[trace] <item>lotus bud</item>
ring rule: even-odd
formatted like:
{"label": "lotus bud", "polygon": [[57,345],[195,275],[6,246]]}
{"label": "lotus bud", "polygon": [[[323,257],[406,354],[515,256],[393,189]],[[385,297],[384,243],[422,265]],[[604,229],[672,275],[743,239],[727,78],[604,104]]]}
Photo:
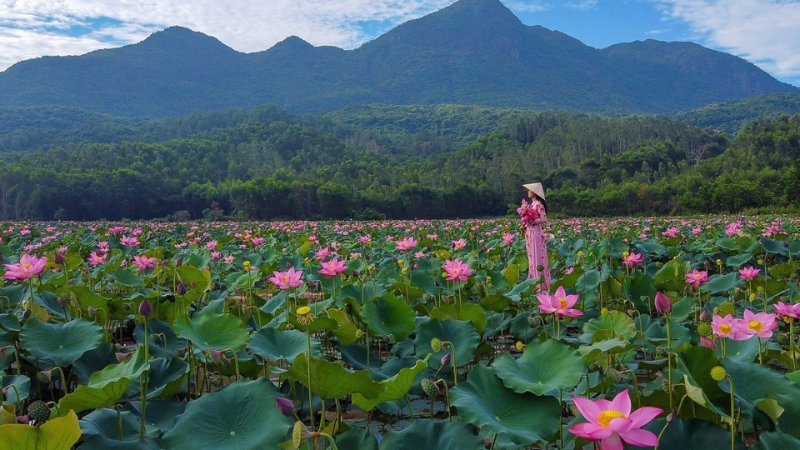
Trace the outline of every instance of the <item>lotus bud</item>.
{"label": "lotus bud", "polygon": [[133,353],[115,352],[115,356],[118,362],[123,362],[127,361],[131,358],[132,354]]}
{"label": "lotus bud", "polygon": [[672,303],[669,297],[662,292],[658,291],[655,296],[655,300],[654,300],[656,311],[660,314],[666,314],[672,312]]}
{"label": "lotus bud", "polygon": [[275,402],[278,409],[280,413],[286,416],[293,416],[295,413],[295,408],[293,403],[291,400],[284,397],[276,397]]}
{"label": "lotus bud", "polygon": [[716,343],[712,340],[704,336],[700,336],[700,345],[707,348],[714,350],[717,348]]}
{"label": "lotus bud", "polygon": [[449,352],[442,356],[442,357],[440,361],[442,366],[445,366],[449,364],[451,360],[451,355]]}
{"label": "lotus bud", "polygon": [[52,369],[48,370],[44,370],[37,373],[37,380],[41,383],[48,384],[51,382],[52,378]]}
{"label": "lotus bud", "polygon": [[183,257],[179,257],[178,259],[177,257],[176,263],[175,261],[176,266],[181,266],[183,263]]}
{"label": "lotus bud", "polygon": [[182,282],[177,285],[177,294],[180,295],[185,295],[187,291],[187,289],[185,285]]}
{"label": "lotus bud", "polygon": [[153,310],[152,306],[148,300],[144,299],[140,304],[138,310],[139,314],[146,318],[149,317]]}
{"label": "lotus bud", "polygon": [[56,251],[54,259],[56,264],[61,265],[65,264],[65,260],[62,254],[61,254],[57,252]]}

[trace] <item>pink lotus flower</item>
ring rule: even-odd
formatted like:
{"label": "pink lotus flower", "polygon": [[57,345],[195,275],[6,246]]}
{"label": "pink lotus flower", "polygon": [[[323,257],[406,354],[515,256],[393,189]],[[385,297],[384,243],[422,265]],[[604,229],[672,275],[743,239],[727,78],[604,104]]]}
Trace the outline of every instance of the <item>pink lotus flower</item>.
{"label": "pink lotus flower", "polygon": [[89,255],[88,260],[89,264],[93,266],[93,267],[97,267],[97,266],[105,263],[107,259],[107,254],[101,253],[93,252]]}
{"label": "pink lotus flower", "polygon": [[333,277],[345,271],[346,272],[345,261],[334,257],[331,261],[321,263],[322,268],[319,273],[329,278]]}
{"label": "pink lotus flower", "polygon": [[320,249],[315,253],[315,259],[319,260],[319,261],[323,260],[327,258],[331,255],[331,251],[328,247],[324,247]]}
{"label": "pink lotus flower", "polygon": [[677,237],[680,233],[678,228],[676,227],[670,227],[662,233],[663,236],[671,238]]}
{"label": "pink lotus flower", "polygon": [[137,238],[133,237],[124,236],[120,238],[120,243],[127,246],[134,247],[138,246],[139,242]]}
{"label": "pink lotus flower", "polygon": [[465,239],[461,238],[460,239],[452,241],[453,250],[459,250],[463,249],[466,245],[466,243]]}
{"label": "pink lotus flower", "polygon": [[300,287],[303,283],[302,278],[303,271],[301,270],[296,271],[292,266],[286,271],[282,272],[278,271],[273,272],[274,276],[267,279],[282,290]]}
{"label": "pink lotus flower", "polygon": [[754,313],[747,308],[743,315],[743,319],[738,319],[734,320],[735,331],[732,339],[738,341],[748,340],[754,336],[767,339],[773,335],[773,331],[777,328],[777,322],[775,314],[762,312]]}
{"label": "pink lotus flower", "polygon": [[750,266],[740,269],[739,270],[740,278],[745,280],[750,281],[756,278],[760,273],[760,269]]}
{"label": "pink lotus flower", "polygon": [[369,235],[363,235],[358,238],[358,239],[360,243],[365,244],[371,242],[371,236]]}
{"label": "pink lotus flower", "polygon": [[38,275],[43,272],[44,268],[48,261],[47,257],[42,257],[40,258],[34,255],[23,254],[18,263],[12,264],[4,264],[6,272],[3,276],[4,279],[14,281],[24,281],[30,278]]}
{"label": "pink lotus flower", "polygon": [[633,267],[642,264],[643,260],[642,255],[637,253],[630,253],[630,254],[623,256],[623,260],[622,262],[625,266],[629,267]]}
{"label": "pink lotus flower", "polygon": [[702,228],[698,227],[696,227],[692,229],[692,235],[696,236],[702,233]]}
{"label": "pink lotus flower", "polygon": [[732,336],[736,328],[734,320],[730,314],[723,317],[716,314],[712,317],[712,324],[711,322],[712,330],[714,335],[720,338],[727,338]]}
{"label": "pink lotus flower", "polygon": [[417,240],[411,237],[407,237],[396,242],[396,249],[400,251],[407,251],[413,249],[417,244]]}
{"label": "pink lotus flower", "polygon": [[685,279],[686,283],[691,285],[695,289],[699,288],[701,284],[708,282],[708,271],[700,271],[695,269],[691,272],[686,274],[686,278]]}
{"label": "pink lotus flower", "polygon": [[736,221],[738,222],[733,222],[728,224],[725,232],[726,236],[731,237],[738,235],[742,228],[742,226],[741,222]]}
{"label": "pink lotus flower", "polygon": [[135,265],[140,271],[144,271],[150,268],[155,268],[156,258],[154,257],[148,257],[145,255],[138,255],[134,256],[133,265]]}
{"label": "pink lotus flower", "polygon": [[569,431],[573,434],[591,441],[601,441],[601,450],[623,450],[623,443],[641,447],[654,446],[658,445],[658,439],[656,435],[641,428],[664,411],[655,407],[643,407],[631,412],[631,401],[627,390],[623,390],[611,401],[602,399],[595,401],[582,397],[574,397],[573,400],[579,412],[588,422],[574,425]]}
{"label": "pink lotus flower", "polygon": [[216,240],[211,240],[205,244],[205,248],[211,250],[215,250],[218,244]]}
{"label": "pink lotus flower", "polygon": [[790,319],[800,319],[800,303],[796,304],[786,304],[780,301],[775,304],[775,314],[785,320]]}
{"label": "pink lotus flower", "polygon": [[502,239],[503,244],[508,245],[512,244],[514,242],[515,238],[515,237],[514,233],[507,233],[503,234]]}
{"label": "pink lotus flower", "polygon": [[460,282],[467,281],[469,275],[475,272],[464,262],[459,259],[452,261],[446,259],[443,269],[445,272],[445,278],[449,281],[453,281]]}
{"label": "pink lotus flower", "polygon": [[555,314],[558,318],[566,316],[573,317],[579,317],[584,314],[580,310],[572,308],[579,298],[578,294],[567,295],[562,285],[560,286],[552,296],[548,293],[537,294],[537,298],[540,303],[539,307],[542,312]]}

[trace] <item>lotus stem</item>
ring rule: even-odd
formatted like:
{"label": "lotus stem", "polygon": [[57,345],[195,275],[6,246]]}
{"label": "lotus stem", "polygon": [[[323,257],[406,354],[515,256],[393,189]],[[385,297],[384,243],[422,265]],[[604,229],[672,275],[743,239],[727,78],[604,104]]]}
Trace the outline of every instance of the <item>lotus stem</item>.
{"label": "lotus stem", "polygon": [[665,317],[666,317],[666,330],[668,343],[667,348],[668,381],[669,399],[670,414],[673,410],[673,396],[672,373],[672,360],[671,362],[672,355],[671,351],[672,347],[671,324],[671,313],[667,313]]}
{"label": "lotus stem", "polygon": [[[315,421],[314,422],[313,399],[313,395],[311,389],[311,339],[310,332],[308,327],[306,327],[307,343],[307,350],[306,354],[308,385],[307,385],[309,405],[309,410],[310,422],[313,430]],[[324,416],[324,410],[323,412],[323,418]]]}
{"label": "lotus stem", "polygon": [[795,354],[794,333],[793,328],[794,330],[794,319],[789,319],[789,332],[790,354],[790,358],[792,366],[793,371],[797,370],[796,363]]}

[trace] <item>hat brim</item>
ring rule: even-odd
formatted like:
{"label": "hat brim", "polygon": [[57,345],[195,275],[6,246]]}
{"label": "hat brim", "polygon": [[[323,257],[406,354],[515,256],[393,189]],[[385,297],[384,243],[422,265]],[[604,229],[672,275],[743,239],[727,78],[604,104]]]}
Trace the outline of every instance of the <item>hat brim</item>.
{"label": "hat brim", "polygon": [[535,194],[544,200],[546,199],[542,183],[531,183],[527,184],[524,184],[523,187],[524,187],[530,191],[534,192]]}

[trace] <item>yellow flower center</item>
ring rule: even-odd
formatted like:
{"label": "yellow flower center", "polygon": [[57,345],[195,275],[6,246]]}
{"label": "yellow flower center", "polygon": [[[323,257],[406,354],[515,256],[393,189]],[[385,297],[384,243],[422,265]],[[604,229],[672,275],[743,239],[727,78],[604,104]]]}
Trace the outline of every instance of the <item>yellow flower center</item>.
{"label": "yellow flower center", "polygon": [[694,278],[697,280],[701,280],[702,279],[702,275],[700,274],[694,274]]}
{"label": "yellow flower center", "polygon": [[748,322],[748,328],[757,332],[759,332],[763,329],[763,324],[759,321],[755,320]]}
{"label": "yellow flower center", "polygon": [[728,324],[722,324],[719,326],[719,330],[721,334],[726,335],[732,332],[732,326]]}
{"label": "yellow flower center", "polygon": [[311,310],[310,311],[310,307],[306,306],[302,306],[296,309],[296,311],[297,315],[304,316],[309,314]]}
{"label": "yellow flower center", "polygon": [[626,418],[625,414],[620,411],[614,410],[603,410],[598,416],[598,422],[602,427],[607,429],[611,421],[616,418]]}
{"label": "yellow flower center", "polygon": [[560,308],[566,308],[568,305],[568,303],[565,297],[558,297]]}
{"label": "yellow flower center", "polygon": [[288,275],[282,275],[281,278],[282,283],[288,283]]}
{"label": "yellow flower center", "polygon": [[26,269],[28,269],[30,266],[30,264],[28,263],[23,263],[22,266]]}

